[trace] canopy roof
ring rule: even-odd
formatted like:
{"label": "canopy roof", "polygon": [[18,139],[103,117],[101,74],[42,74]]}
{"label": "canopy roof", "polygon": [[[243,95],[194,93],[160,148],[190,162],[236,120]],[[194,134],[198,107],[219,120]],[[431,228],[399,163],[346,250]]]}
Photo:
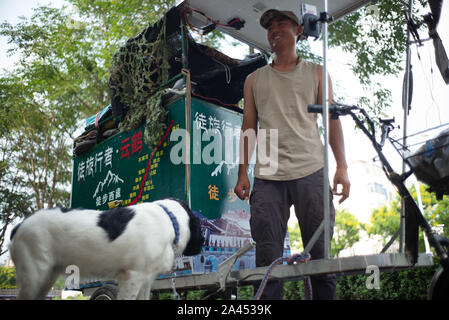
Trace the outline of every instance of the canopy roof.
{"label": "canopy roof", "polygon": [[[179,4],[183,3],[193,9],[200,11],[212,20],[225,24],[233,18],[239,18],[245,21],[244,27],[239,30],[230,27],[220,26],[216,26],[219,30],[239,40],[263,51],[271,51],[266,36],[266,31],[260,26],[259,20],[264,11],[270,9],[289,10],[294,12],[300,17],[300,7],[302,3],[316,6],[318,13],[323,11],[323,0],[308,0],[303,2],[296,0],[283,0],[279,1],[267,0],[185,0],[183,1],[177,1]],[[328,0],[328,13],[337,20],[350,13],[373,1],[371,0]]]}

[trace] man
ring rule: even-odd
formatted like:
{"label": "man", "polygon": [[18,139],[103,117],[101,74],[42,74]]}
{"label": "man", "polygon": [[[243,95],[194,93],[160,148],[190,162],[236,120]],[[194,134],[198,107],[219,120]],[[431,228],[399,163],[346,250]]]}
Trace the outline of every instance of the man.
{"label": "man", "polygon": [[[258,149],[265,143],[270,146],[269,159],[274,159],[276,170],[268,170],[264,165],[259,149],[256,157],[254,186],[250,196],[251,214],[250,224],[252,237],[256,242],[256,266],[267,266],[277,258],[283,255],[283,247],[290,207],[294,205],[301,230],[302,240],[305,247],[323,219],[323,148],[317,124],[317,114],[307,113],[307,104],[322,104],[322,66],[301,60],[296,53],[296,42],[302,31],[298,17],[292,11],[280,11],[272,9],[265,12],[259,21],[267,31],[267,37],[271,48],[275,54],[275,58],[271,64],[257,70],[248,76],[244,85],[244,107],[242,133],[253,130],[258,136]],[[345,157],[343,135],[340,120],[329,120],[329,140],[337,165],[333,183],[333,194],[341,196],[339,203],[344,201],[349,195],[350,188]],[[248,164],[254,149],[254,143],[248,142],[242,134],[240,151],[243,155],[235,191],[240,199],[248,199],[250,184],[247,173]],[[336,275],[311,276],[313,299],[335,299]],[[271,280],[266,287],[261,299],[283,299],[282,281]],[[313,259],[324,259],[324,233],[323,232],[310,253]],[[335,219],[334,207],[330,200],[331,222],[331,237]],[[329,78],[329,101],[332,101],[332,92]],[[273,129],[277,131],[277,149],[276,138]],[[278,154],[271,154],[273,149]],[[341,191],[336,190],[341,184]]]}

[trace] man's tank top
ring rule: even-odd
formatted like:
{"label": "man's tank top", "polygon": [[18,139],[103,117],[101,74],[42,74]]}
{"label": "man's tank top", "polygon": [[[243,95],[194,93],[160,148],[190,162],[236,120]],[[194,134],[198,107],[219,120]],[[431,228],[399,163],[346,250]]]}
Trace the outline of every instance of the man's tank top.
{"label": "man's tank top", "polygon": [[[317,113],[307,113],[307,104],[316,104],[318,92],[317,65],[301,59],[294,69],[288,72],[281,72],[268,65],[256,70],[256,76],[253,90],[259,125],[258,146],[255,169],[255,177],[262,179],[287,181],[304,177],[322,168],[324,164],[323,155],[323,145],[320,138],[317,122]],[[275,138],[276,132],[270,129],[277,130],[277,148]],[[270,140],[274,141],[270,149]],[[266,133],[266,141],[264,141],[264,133]],[[265,143],[265,148],[260,145]],[[275,155],[277,151],[277,162]]]}

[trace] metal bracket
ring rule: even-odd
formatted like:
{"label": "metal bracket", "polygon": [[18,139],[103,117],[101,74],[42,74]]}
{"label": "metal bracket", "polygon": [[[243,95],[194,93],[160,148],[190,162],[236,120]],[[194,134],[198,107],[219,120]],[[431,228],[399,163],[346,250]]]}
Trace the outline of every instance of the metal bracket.
{"label": "metal bracket", "polygon": [[226,287],[226,280],[233,268],[237,259],[242,256],[247,252],[255,248],[256,244],[254,241],[252,241],[241,248],[237,251],[231,256],[220,264],[217,269],[217,281],[220,287],[218,291],[224,291]]}

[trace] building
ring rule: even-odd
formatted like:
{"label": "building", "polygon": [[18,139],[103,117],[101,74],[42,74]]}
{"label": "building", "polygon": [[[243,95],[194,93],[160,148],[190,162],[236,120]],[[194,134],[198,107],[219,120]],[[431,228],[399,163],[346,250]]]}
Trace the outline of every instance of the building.
{"label": "building", "polygon": [[351,193],[349,198],[341,204],[336,205],[336,209],[342,210],[345,209],[356,217],[361,223],[370,223],[370,217],[373,210],[382,206],[388,206],[391,201],[395,199],[396,195],[396,191],[394,187],[386,177],[380,165],[376,162],[364,160],[355,160],[350,163],[348,171],[351,183]]}

